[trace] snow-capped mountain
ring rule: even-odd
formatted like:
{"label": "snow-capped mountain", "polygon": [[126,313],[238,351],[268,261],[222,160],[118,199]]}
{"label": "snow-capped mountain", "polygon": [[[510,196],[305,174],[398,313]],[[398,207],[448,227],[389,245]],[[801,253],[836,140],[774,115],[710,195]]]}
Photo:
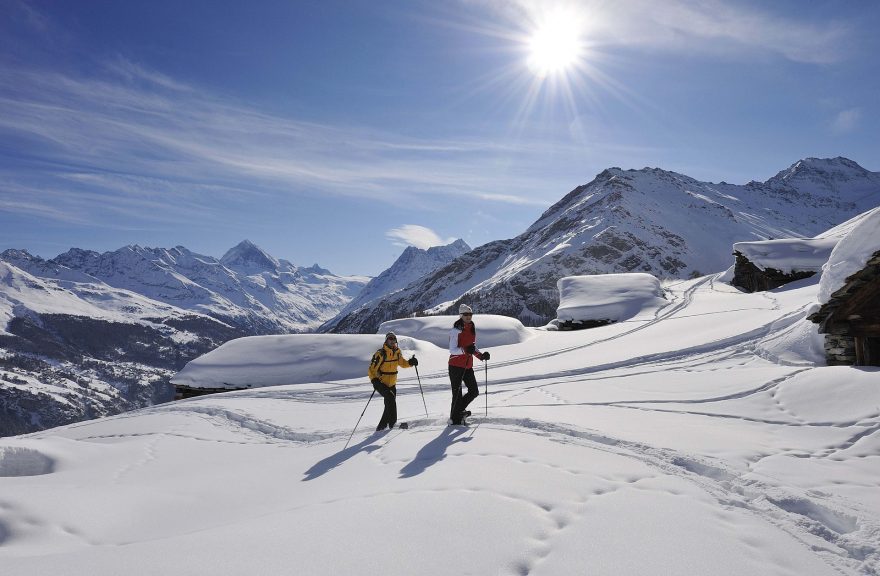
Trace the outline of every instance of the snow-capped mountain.
{"label": "snow-capped mountain", "polygon": [[370,278],[360,276],[344,277],[335,275],[319,267],[300,268],[285,260],[277,260],[247,240],[231,249],[220,259],[194,253],[181,246],[169,249],[132,246],[101,254],[93,251],[73,249],[53,259],[49,264],[81,272],[110,286],[133,291],[157,301],[210,316],[254,334],[298,332],[310,331],[335,315],[359,292]]}
{"label": "snow-capped mountain", "polygon": [[337,320],[342,318],[361,307],[404,288],[413,282],[448,264],[460,256],[470,251],[471,247],[463,240],[459,239],[447,245],[421,249],[411,246],[407,247],[393,264],[379,275],[371,280],[355,298],[341,311],[337,317],[321,326],[318,331],[332,331]]}
{"label": "snow-capped mountain", "polygon": [[811,237],[855,215],[880,204],[880,173],[868,171],[849,159],[831,159],[810,158],[799,161],[763,183],[754,181],[744,185],[702,182],[681,174],[654,168],[637,170],[607,169],[589,183],[575,189],[550,208],[522,234],[512,239],[492,242],[475,249],[399,291],[334,320],[336,332],[374,332],[381,322],[417,313],[447,313],[464,301],[476,306],[478,312],[500,314],[517,317],[528,325],[541,325],[553,319],[558,302],[556,281],[564,276],[644,271],[661,278],[687,278],[730,267],[733,242],[786,237]]}
{"label": "snow-capped mountain", "polygon": [[168,379],[188,361],[231,339],[246,335],[310,331],[339,312],[367,282],[367,277],[339,277],[316,265],[304,269],[274,258],[246,240],[217,260],[182,248],[165,249],[131,246],[102,254],[76,248],[47,261],[20,249],[0,252],[0,435],[28,432],[80,420],[112,414],[170,399],[174,391]]}

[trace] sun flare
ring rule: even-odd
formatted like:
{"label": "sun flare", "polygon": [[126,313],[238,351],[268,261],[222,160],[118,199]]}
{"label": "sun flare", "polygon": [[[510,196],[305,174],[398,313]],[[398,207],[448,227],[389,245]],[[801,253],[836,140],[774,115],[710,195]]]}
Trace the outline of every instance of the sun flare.
{"label": "sun flare", "polygon": [[555,12],[547,16],[538,26],[528,41],[529,54],[528,63],[533,72],[541,76],[546,76],[566,71],[577,63],[582,51],[582,44],[579,28],[575,19],[568,14],[561,12]]}

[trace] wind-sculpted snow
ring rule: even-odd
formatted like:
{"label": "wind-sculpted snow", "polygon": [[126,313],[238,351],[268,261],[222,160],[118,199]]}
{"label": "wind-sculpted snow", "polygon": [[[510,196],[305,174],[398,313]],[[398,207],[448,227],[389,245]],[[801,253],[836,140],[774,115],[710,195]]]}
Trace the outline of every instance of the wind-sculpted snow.
{"label": "wind-sculpted snow", "polygon": [[[397,398],[400,420],[410,422],[410,429],[372,432],[382,410],[363,374],[347,379],[303,378],[301,383],[213,395],[0,441],[0,453],[16,452],[29,467],[43,454],[54,462],[51,474],[0,477],[0,561],[4,576],[59,573],[94,575],[208,573],[220,576],[246,573],[361,574],[405,575],[492,574],[534,575],[611,574],[870,576],[880,573],[880,501],[876,497],[880,465],[880,373],[875,368],[829,367],[809,361],[816,334],[794,337],[819,289],[816,280],[761,294],[744,294],[719,280],[721,275],[663,284],[669,303],[649,314],[596,329],[571,332],[529,330],[529,338],[494,347],[490,363],[476,366],[481,395],[472,403],[470,427],[446,426],[450,396],[445,349],[405,334],[406,346],[419,347],[420,376],[402,369]],[[331,335],[312,335],[327,342],[313,354],[366,370],[368,345],[359,361],[347,353],[360,345]],[[283,365],[288,348],[280,340],[262,348],[244,339],[255,372],[274,354]],[[382,335],[359,336],[377,343]]]}

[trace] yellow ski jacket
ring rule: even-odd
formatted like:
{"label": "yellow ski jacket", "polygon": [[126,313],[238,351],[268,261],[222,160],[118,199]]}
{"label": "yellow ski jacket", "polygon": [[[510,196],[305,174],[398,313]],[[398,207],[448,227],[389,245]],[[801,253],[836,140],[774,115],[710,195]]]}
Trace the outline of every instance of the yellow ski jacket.
{"label": "yellow ski jacket", "polygon": [[393,351],[389,346],[384,346],[375,352],[371,360],[368,370],[368,375],[370,379],[379,378],[382,383],[389,387],[394,387],[396,383],[398,371],[398,366],[406,368],[411,366],[407,360],[403,357],[399,349]]}

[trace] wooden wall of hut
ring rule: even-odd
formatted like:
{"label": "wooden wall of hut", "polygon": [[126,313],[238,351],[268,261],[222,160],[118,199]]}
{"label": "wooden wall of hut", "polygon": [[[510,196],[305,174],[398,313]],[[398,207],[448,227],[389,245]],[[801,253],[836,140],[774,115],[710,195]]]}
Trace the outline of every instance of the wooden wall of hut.
{"label": "wooden wall of hut", "polygon": [[876,252],[863,269],[847,278],[845,285],[832,294],[829,300],[815,313],[809,316],[809,320],[819,323],[821,333],[825,334],[825,348],[826,358],[829,365],[837,365],[880,366],[880,252]]}
{"label": "wooden wall of hut", "polygon": [[732,284],[748,292],[754,292],[771,290],[791,282],[813,276],[816,272],[812,271],[802,272],[795,272],[788,274],[772,268],[760,269],[739,251],[734,252],[735,259],[734,276]]}

